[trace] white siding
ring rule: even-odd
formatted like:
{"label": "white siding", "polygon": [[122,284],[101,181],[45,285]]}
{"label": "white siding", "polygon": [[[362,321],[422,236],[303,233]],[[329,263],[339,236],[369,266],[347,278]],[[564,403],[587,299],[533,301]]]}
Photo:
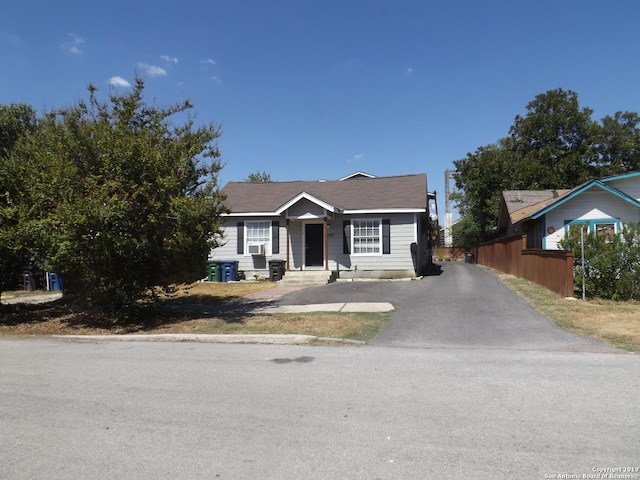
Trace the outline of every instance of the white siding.
{"label": "white siding", "polygon": [[333,224],[337,227],[330,233],[330,258],[338,260],[337,270],[352,270],[363,271],[393,271],[414,270],[411,252],[411,243],[416,242],[416,231],[413,212],[406,214],[394,214],[354,215],[353,218],[381,218],[390,220],[390,254],[368,255],[343,254],[343,234],[342,229],[343,221],[349,221],[352,216],[337,216]]}
{"label": "white siding", "polygon": [[[551,250],[559,249],[558,243],[564,235],[565,225],[568,221],[579,220],[595,220],[618,219],[624,224],[630,222],[638,223],[640,219],[640,209],[619,198],[612,194],[599,189],[591,189],[557,207],[546,215],[544,229],[545,238],[544,248]],[[552,234],[547,233],[550,226],[554,229]]]}
{"label": "white siding", "polygon": [[[249,218],[225,217],[223,221],[223,226],[225,234],[223,241],[223,245],[211,251],[210,260],[234,260],[238,261],[238,270],[244,272],[248,278],[256,274],[264,276],[268,276],[268,260],[286,260],[286,226],[284,218],[278,217],[265,217]],[[265,221],[271,222],[275,220],[279,221],[279,254],[272,254],[270,244],[266,256],[253,256],[246,253],[242,254],[237,254],[237,222]]]}
{"label": "white siding", "polygon": [[290,226],[289,230],[290,238],[290,270],[301,270],[303,266],[303,251],[304,247],[303,240],[303,235],[304,223],[300,221],[290,221]]}

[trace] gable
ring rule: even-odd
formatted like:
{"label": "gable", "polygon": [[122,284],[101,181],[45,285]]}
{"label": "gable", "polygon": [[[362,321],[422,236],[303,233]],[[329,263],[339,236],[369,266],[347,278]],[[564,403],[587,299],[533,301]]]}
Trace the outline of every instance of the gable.
{"label": "gable", "polygon": [[304,219],[319,218],[326,216],[328,210],[333,212],[333,209],[327,208],[322,204],[318,202],[314,202],[312,199],[301,197],[285,207],[281,208],[278,213],[286,210],[288,218]]}
{"label": "gable", "polygon": [[545,214],[548,223],[561,224],[578,219],[583,220],[594,220],[616,218],[623,218],[627,219],[638,215],[638,208],[626,201],[604,190],[597,188],[590,188],[579,195],[570,198]]}
{"label": "gable", "polygon": [[376,178],[376,176],[365,172],[358,171],[346,176],[339,179],[339,181],[362,178]]}
{"label": "gable", "polygon": [[549,210],[546,214],[533,222],[538,222],[541,226],[540,232],[543,236],[541,240],[541,247],[547,249],[559,249],[559,243],[565,235],[568,224],[578,223],[593,226],[604,223],[612,223],[617,225],[616,229],[629,222],[637,223],[640,219],[640,209],[633,204],[601,188],[589,188],[579,195],[571,197],[553,209]]}

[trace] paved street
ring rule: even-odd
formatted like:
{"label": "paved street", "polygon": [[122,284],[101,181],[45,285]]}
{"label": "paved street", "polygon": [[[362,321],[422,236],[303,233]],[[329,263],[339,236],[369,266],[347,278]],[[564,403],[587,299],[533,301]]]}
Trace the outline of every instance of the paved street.
{"label": "paved street", "polygon": [[245,479],[296,479],[587,478],[602,469],[640,468],[640,361],[637,357],[558,330],[500,284],[492,274],[472,265],[446,264],[442,275],[412,282],[358,283],[335,285],[293,292],[276,303],[306,303],[361,301],[392,302],[397,308],[388,328],[371,346],[314,347],[287,345],[234,345],[183,342],[175,343],[103,341],[85,342],[58,338],[0,338],[0,479],[189,479],[200,478]]}
{"label": "paved street", "polygon": [[639,466],[640,436],[640,367],[637,356],[625,354],[543,352],[477,349],[420,349],[369,347],[302,347],[298,346],[104,342],[93,344],[47,339],[0,340],[0,479],[191,479],[195,478],[270,479],[544,478],[551,474],[587,474],[597,467]]}

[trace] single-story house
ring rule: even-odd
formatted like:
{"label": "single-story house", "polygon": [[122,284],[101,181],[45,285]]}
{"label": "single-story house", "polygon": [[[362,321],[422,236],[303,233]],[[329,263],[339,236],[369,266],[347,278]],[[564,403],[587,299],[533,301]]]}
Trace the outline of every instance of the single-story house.
{"label": "single-story house", "polygon": [[623,224],[631,222],[640,224],[640,171],[626,174],[592,180],[570,190],[508,191],[502,192],[501,208],[498,221],[498,231],[503,236],[527,234],[527,248],[540,248],[550,250],[560,249],[559,242],[573,226],[582,226],[587,232],[596,232],[604,235],[621,231]]}
{"label": "single-story house", "polygon": [[230,182],[222,188],[229,213],[223,215],[224,245],[213,249],[211,260],[237,261],[237,268],[246,278],[269,276],[269,261],[277,260],[285,262],[285,271],[331,271],[334,277],[352,277],[391,278],[417,276],[431,261],[431,246],[436,218],[429,216],[429,202],[435,202],[435,194],[428,194],[426,174],[380,177],[361,172],[357,172],[337,180],[274,182]]}

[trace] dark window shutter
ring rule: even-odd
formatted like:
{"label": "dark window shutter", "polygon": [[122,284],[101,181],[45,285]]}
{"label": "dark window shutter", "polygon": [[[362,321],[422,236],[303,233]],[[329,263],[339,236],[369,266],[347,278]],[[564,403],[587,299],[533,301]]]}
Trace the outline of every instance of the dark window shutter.
{"label": "dark window shutter", "polygon": [[274,254],[279,254],[279,221],[272,221],[272,244],[271,253]]}
{"label": "dark window shutter", "polygon": [[237,225],[237,254],[244,254],[244,222],[238,222]]}
{"label": "dark window shutter", "polygon": [[382,219],[382,254],[390,254],[390,219]]}
{"label": "dark window shutter", "polygon": [[343,221],[343,253],[346,254],[350,254],[351,252],[351,244],[350,246],[351,240],[351,226],[350,221]]}

